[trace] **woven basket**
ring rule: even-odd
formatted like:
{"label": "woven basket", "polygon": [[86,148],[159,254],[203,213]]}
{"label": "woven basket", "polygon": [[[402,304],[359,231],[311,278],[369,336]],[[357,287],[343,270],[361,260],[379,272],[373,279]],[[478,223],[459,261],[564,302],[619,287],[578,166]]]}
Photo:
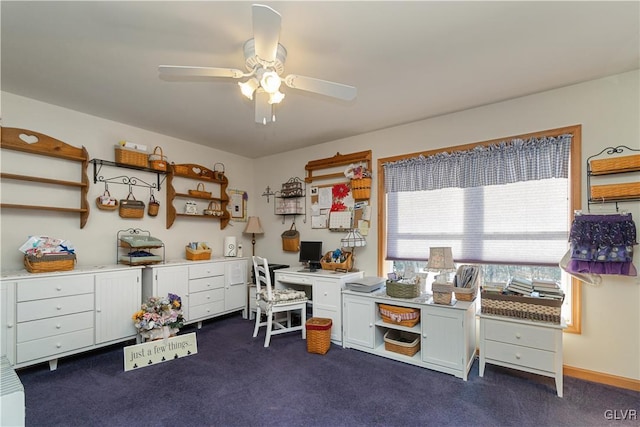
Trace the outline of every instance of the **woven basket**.
{"label": "woven basket", "polygon": [[59,255],[45,255],[41,257],[37,257],[33,255],[25,255],[24,260],[24,265],[26,270],[31,273],[39,273],[74,270],[76,259],[76,254],[61,254]]}
{"label": "woven basket", "polygon": [[472,301],[476,299],[477,293],[477,288],[478,287],[474,286],[470,288],[455,287],[453,288],[456,300],[463,301]]}
{"label": "woven basket", "polygon": [[149,155],[148,159],[149,163],[149,167],[153,169],[162,171],[166,171],[168,166],[167,158],[168,157],[164,156],[162,148],[159,146],[155,146],[153,153]]}
{"label": "woven basket", "polygon": [[392,297],[399,298],[415,298],[420,296],[420,279],[418,278],[416,284],[397,282],[389,280],[386,283],[386,291],[387,295]]}
{"label": "woven basket", "polygon": [[147,212],[149,216],[154,217],[158,215],[159,211],[160,204],[159,203],[152,195],[148,204],[148,208]]}
{"label": "woven basket", "polygon": [[593,160],[591,162],[591,172],[594,174],[604,174],[614,172],[621,172],[639,170],[640,168],[640,154],[638,155],[634,155],[603,159]]}
{"label": "woven basket", "polygon": [[119,205],[119,216],[123,218],[141,218],[144,216],[145,206],[144,202],[136,200],[132,193],[128,193],[127,199],[121,199]]}
{"label": "woven basket", "polygon": [[219,217],[223,215],[223,211],[222,211],[219,203],[215,201],[210,201],[208,207],[202,211],[204,215]]}
{"label": "woven basket", "polygon": [[414,356],[420,349],[420,335],[404,331],[394,330],[389,330],[384,334],[385,350],[390,351],[408,356]]}
{"label": "woven basket", "polygon": [[210,198],[212,194],[211,192],[205,191],[205,187],[203,183],[198,183],[197,187],[195,190],[189,189],[188,191],[189,195],[201,198]]}
{"label": "woven basket", "polygon": [[223,163],[217,162],[219,163],[215,163],[213,168],[214,174],[214,179],[220,180],[224,180],[224,178],[225,168]]}
{"label": "woven basket", "polygon": [[442,284],[435,284],[435,282],[432,286],[433,296],[434,303],[441,304],[450,305],[452,301],[452,293],[454,289],[454,285],[450,283]]}
{"label": "woven basket", "polygon": [[118,163],[136,166],[141,167],[148,167],[148,158],[146,153],[134,150],[127,149],[120,146],[115,146],[115,162]]}
{"label": "woven basket", "polygon": [[172,162],[171,166],[174,173],[180,175],[185,175],[189,174],[190,168],[184,165],[177,165],[173,163]]}
{"label": "woven basket", "polygon": [[370,198],[371,186],[372,178],[363,178],[359,179],[351,179],[351,186],[352,194],[353,198],[357,200],[368,199]]}
{"label": "woven basket", "polygon": [[413,327],[419,322],[420,316],[420,310],[415,308],[394,306],[385,304],[379,304],[379,310],[383,322],[409,327]]}
{"label": "woven basket", "polygon": [[186,251],[186,258],[189,260],[209,260],[211,257],[212,250],[210,249],[191,249],[191,248],[187,246],[185,247]]}
{"label": "woven basket", "polygon": [[321,266],[323,270],[341,270],[350,271],[352,267],[353,263],[352,256],[351,252],[345,252],[346,258],[343,263],[336,263],[330,262],[332,252],[327,252],[320,262]]}
{"label": "woven basket", "polygon": [[626,183],[603,185],[595,185],[591,187],[591,199],[599,199],[630,198],[640,197],[640,182],[633,182],[631,183]]}
{"label": "woven basket", "polygon": [[326,318],[312,317],[306,321],[305,325],[306,331],[307,351],[310,353],[325,354],[329,351],[331,342],[331,335],[332,319]]}
{"label": "woven basket", "polygon": [[530,320],[548,322],[558,324],[561,322],[561,309],[563,300],[559,300],[511,295],[506,295],[497,292],[481,291],[481,312],[484,314],[496,315]]}
{"label": "woven basket", "polygon": [[[98,208],[98,209],[102,210],[111,211],[118,209],[118,203],[117,199],[111,197],[109,191],[107,190],[106,189],[102,196],[97,197],[96,200],[96,204]],[[103,203],[107,200],[111,201],[115,204],[105,204]]]}

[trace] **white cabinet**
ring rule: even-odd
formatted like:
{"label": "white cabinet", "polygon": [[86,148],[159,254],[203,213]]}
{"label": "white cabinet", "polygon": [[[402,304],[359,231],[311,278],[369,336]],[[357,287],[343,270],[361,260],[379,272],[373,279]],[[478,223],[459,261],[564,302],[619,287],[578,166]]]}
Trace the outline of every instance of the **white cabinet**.
{"label": "white cabinet", "polygon": [[563,397],[563,373],[562,336],[564,325],[485,315],[480,315],[480,346],[479,376],[483,377],[486,363],[507,367],[554,378],[558,397]]}
{"label": "white cabinet", "polygon": [[0,284],[0,356],[5,356],[12,366],[15,362],[15,282],[11,281],[2,281]]}
{"label": "white cabinet", "polygon": [[246,315],[247,305],[247,258],[222,258],[209,261],[189,261],[167,264],[148,266],[143,270],[143,301],[152,296],[162,296],[172,293],[179,295],[182,299],[183,315],[187,324],[197,322],[200,328],[203,320],[240,310]]}
{"label": "white cabinet", "polygon": [[[95,300],[96,304],[95,311],[95,337],[96,343],[105,344],[115,341],[124,336],[135,336],[137,331],[131,318],[132,314],[140,309],[141,301],[141,279],[139,270],[128,270],[120,272],[95,274]],[[132,286],[131,283],[137,283],[137,286]]]}
{"label": "white cabinet", "polygon": [[[458,301],[454,306],[445,306],[434,304],[428,295],[412,299],[393,298],[386,295],[386,291],[384,289],[371,293],[362,293],[351,291],[343,291],[344,329],[343,347],[356,349],[392,359],[454,375],[466,380],[474,359],[475,345],[475,317],[476,307],[475,302]],[[400,331],[420,338],[420,349],[412,356],[387,350],[385,346],[384,335],[390,331]],[[384,322],[380,313],[380,304],[416,309],[420,311],[420,320],[415,326],[407,326]]]}
{"label": "white cabinet", "polygon": [[342,320],[343,316],[341,292],[349,281],[364,277],[364,272],[338,273],[328,270],[318,270],[314,272],[292,268],[275,270],[275,288],[291,288],[304,290],[310,298],[312,306],[312,317],[327,318],[332,319],[331,340],[338,344],[342,344],[343,334]]}
{"label": "white cabinet", "polygon": [[48,361],[51,369],[56,369],[58,358],[89,350],[106,345],[134,338],[136,332],[130,316],[139,308],[141,289],[141,273],[140,268],[105,266],[98,270],[90,268],[71,271],[35,274],[23,273],[3,275],[2,280],[3,297],[6,291],[8,300],[2,302],[13,308],[3,315],[3,341],[9,361],[18,368]]}

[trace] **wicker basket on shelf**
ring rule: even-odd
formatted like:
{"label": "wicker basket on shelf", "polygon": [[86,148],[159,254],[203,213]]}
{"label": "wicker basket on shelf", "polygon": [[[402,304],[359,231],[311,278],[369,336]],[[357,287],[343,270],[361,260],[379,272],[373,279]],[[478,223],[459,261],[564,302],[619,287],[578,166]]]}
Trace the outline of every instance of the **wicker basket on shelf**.
{"label": "wicker basket on shelf", "polygon": [[415,298],[420,296],[420,279],[419,276],[416,280],[416,283],[408,283],[400,282],[389,280],[386,283],[386,291],[387,295],[397,298]]}
{"label": "wicker basket on shelf", "polygon": [[74,270],[76,259],[76,254],[60,254],[58,255],[44,255],[40,257],[33,255],[25,255],[24,260],[24,265],[26,270],[31,273],[39,273]]}
{"label": "wicker basket on shelf", "polygon": [[420,316],[420,310],[415,308],[407,307],[402,307],[385,304],[379,304],[379,310],[383,322],[409,327],[413,327],[419,322]]}
{"label": "wicker basket on shelf", "polygon": [[186,251],[186,258],[189,260],[210,260],[212,251],[211,249],[193,249],[188,246],[185,247]]}
{"label": "wicker basket on shelf", "polygon": [[148,157],[146,153],[139,151],[125,148],[119,145],[115,146],[115,162],[118,163],[135,166],[142,167],[148,167]]}
{"label": "wicker basket on shelf", "polygon": [[478,287],[474,286],[470,288],[455,287],[453,288],[456,300],[461,301],[472,301],[476,299],[477,293],[477,288]]}
{"label": "wicker basket on shelf", "polygon": [[211,192],[205,191],[205,187],[203,183],[198,183],[197,187],[195,190],[191,189],[188,190],[189,195],[204,198],[210,198],[212,194]]}
{"label": "wicker basket on shelf", "polygon": [[351,252],[345,252],[346,257],[345,261],[341,263],[337,263],[331,262],[331,256],[332,252],[327,252],[320,262],[321,266],[323,270],[343,270],[347,271],[351,270],[353,261]]}
{"label": "wicker basket on shelf", "polygon": [[450,305],[452,301],[452,294],[454,287],[452,283],[438,284],[434,283],[432,286],[433,296],[434,303],[441,304]]}
{"label": "wicker basket on shelf", "polygon": [[384,334],[385,350],[390,351],[408,356],[414,356],[420,349],[420,335],[404,331],[390,329]]}
{"label": "wicker basket on shelf", "polygon": [[159,146],[155,146],[153,153],[149,155],[148,160],[150,168],[157,170],[163,171],[167,171],[168,164],[167,157],[163,153],[163,149]]}

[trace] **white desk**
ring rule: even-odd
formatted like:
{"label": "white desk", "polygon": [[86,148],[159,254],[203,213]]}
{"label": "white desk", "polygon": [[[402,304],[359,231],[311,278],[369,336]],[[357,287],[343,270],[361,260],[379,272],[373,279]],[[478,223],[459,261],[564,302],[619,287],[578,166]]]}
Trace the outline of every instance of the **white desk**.
{"label": "white desk", "polygon": [[347,282],[364,277],[364,272],[337,273],[330,270],[319,270],[312,272],[299,268],[292,268],[275,270],[275,280],[274,287],[279,288],[290,288],[304,290],[312,302],[312,317],[328,318],[332,319],[331,340],[337,344],[342,344],[342,300],[341,296]]}

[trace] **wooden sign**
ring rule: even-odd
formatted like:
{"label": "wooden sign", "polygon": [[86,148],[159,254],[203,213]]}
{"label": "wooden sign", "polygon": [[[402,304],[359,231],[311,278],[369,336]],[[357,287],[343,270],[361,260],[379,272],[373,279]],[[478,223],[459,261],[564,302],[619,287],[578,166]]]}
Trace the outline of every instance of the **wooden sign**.
{"label": "wooden sign", "polygon": [[125,347],[124,350],[124,371],[134,370],[142,367],[149,366],[183,357],[189,356],[197,353],[197,342],[195,332],[168,338],[167,340],[161,339]]}

